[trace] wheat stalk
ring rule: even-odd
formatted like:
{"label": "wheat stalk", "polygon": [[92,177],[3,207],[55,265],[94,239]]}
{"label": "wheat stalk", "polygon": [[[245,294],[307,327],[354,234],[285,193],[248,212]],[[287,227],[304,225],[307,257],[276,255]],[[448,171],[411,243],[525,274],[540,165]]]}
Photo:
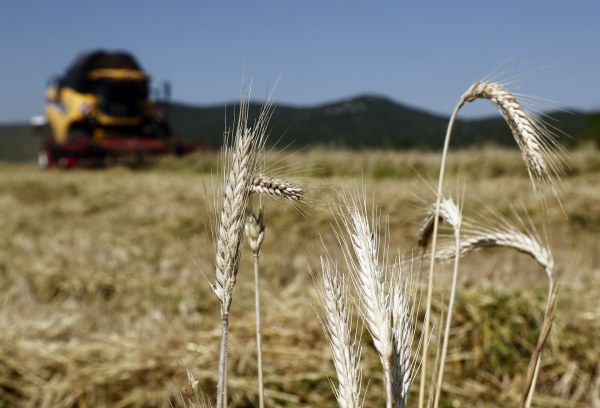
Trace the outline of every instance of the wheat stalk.
{"label": "wheat stalk", "polygon": [[[558,196],[559,192],[556,186],[554,179],[562,173],[562,160],[555,151],[556,144],[554,138],[555,136],[541,120],[531,113],[524,110],[517,98],[506,89],[504,85],[487,81],[477,81],[461,97],[450,118],[445,138],[438,184],[435,216],[433,217],[432,248],[432,253],[436,254],[436,248],[440,210],[440,205],[447,153],[449,148],[450,136],[456,116],[464,104],[482,98],[491,100],[498,108],[510,127],[525,160],[534,189],[541,197],[541,193],[536,186],[543,181],[548,181],[554,194]],[[430,325],[429,321],[433,283],[433,273],[436,259],[434,256],[430,263],[427,298],[426,317],[424,328],[425,338],[429,336]],[[424,348],[419,401],[419,408],[423,408],[424,402],[426,363],[427,365],[427,353]]]}
{"label": "wheat stalk", "polygon": [[299,184],[293,184],[277,178],[269,177],[262,175],[258,175],[252,180],[251,189],[252,193],[257,193],[277,198],[281,198],[297,202],[301,201],[305,195],[305,190]]}
{"label": "wheat stalk", "polygon": [[262,350],[262,332],[261,315],[260,292],[260,280],[259,267],[260,251],[261,245],[264,239],[265,231],[265,225],[262,208],[257,216],[249,209],[247,209],[245,228],[245,232],[251,249],[253,253],[254,261],[255,295],[256,328],[257,348],[257,360],[258,376],[259,398],[259,407],[264,408],[264,388],[263,373]]}
{"label": "wheat stalk", "polygon": [[321,302],[325,310],[326,322],[317,314],[330,347],[338,380],[338,387],[334,391],[340,408],[362,408],[360,394],[362,375],[360,365],[360,357],[361,351],[357,344],[356,333],[353,337],[351,330],[351,314],[348,309],[347,298],[348,285],[337,269],[337,264],[333,265],[333,271],[329,258],[321,257],[323,284],[323,293],[321,297]]}
{"label": "wheat stalk", "polygon": [[238,272],[241,246],[244,231],[245,219],[245,213],[251,191],[251,183],[255,176],[259,160],[259,156],[266,140],[266,128],[272,112],[272,102],[268,101],[263,107],[258,118],[255,122],[253,128],[247,128],[249,100],[242,97],[239,114],[234,135],[233,148],[229,147],[228,139],[229,133],[225,134],[224,153],[224,187],[223,200],[216,235],[216,240],[215,283],[212,287],[213,291],[221,303],[222,327],[222,336],[219,363],[219,371],[217,401],[217,408],[222,408],[224,404],[224,395],[226,372],[228,323],[228,315]]}

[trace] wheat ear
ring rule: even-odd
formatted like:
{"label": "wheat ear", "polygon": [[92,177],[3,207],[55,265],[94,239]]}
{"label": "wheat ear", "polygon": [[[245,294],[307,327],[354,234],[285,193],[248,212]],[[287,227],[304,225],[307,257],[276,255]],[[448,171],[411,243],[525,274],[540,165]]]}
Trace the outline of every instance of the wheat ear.
{"label": "wheat ear", "polygon": [[392,391],[395,402],[396,408],[405,408],[409,389],[413,382],[418,368],[416,357],[423,342],[423,337],[421,337],[417,350],[413,353],[412,347],[416,328],[417,307],[416,296],[416,281],[412,272],[412,263],[407,267],[401,269],[398,261],[392,274],[393,278],[392,301],[393,344],[392,363],[393,386]]}
{"label": "wheat ear", "polygon": [[[542,245],[536,238],[525,234],[517,230],[499,231],[490,230],[488,231],[481,231],[480,234],[475,234],[463,238],[460,243],[460,256],[464,255],[482,248],[500,246],[514,249],[520,252],[525,253],[533,257],[547,272],[550,278],[552,275],[552,271],[554,267],[554,262],[550,250]],[[455,252],[454,247],[448,247],[437,252],[436,257],[437,260],[446,260],[455,257]]]}
{"label": "wheat ear", "polygon": [[509,91],[502,84],[478,81],[463,95],[463,99],[469,103],[477,99],[488,99],[497,107],[509,126],[516,141],[521,151],[535,190],[541,181],[548,181],[555,189],[554,178],[562,174],[562,161],[555,151],[555,136],[536,115],[524,109],[519,100]]}
{"label": "wheat ear", "polygon": [[245,226],[245,232],[251,249],[253,253],[254,261],[255,293],[256,332],[257,344],[257,362],[258,376],[259,398],[259,407],[264,408],[264,388],[263,373],[262,350],[262,334],[261,315],[260,292],[260,280],[259,269],[260,251],[261,245],[264,239],[265,231],[265,224],[262,209],[257,216],[249,209],[247,211]]}
{"label": "wheat ear", "polygon": [[266,129],[272,110],[272,105],[270,101],[265,104],[253,129],[247,128],[248,112],[248,99],[242,98],[239,115],[234,135],[233,148],[229,147],[227,132],[224,146],[224,188],[223,201],[219,218],[216,236],[216,280],[212,288],[215,294],[221,303],[222,327],[222,335],[219,362],[219,372],[217,398],[217,408],[222,408],[224,404],[224,394],[226,373],[228,324],[228,316],[236,281],[239,265],[241,244],[244,231],[245,213],[251,191],[251,183],[256,173],[260,153],[264,147],[266,136]]}
{"label": "wheat ear", "polygon": [[248,208],[246,213],[245,230],[245,234],[248,239],[248,242],[253,253],[256,256],[260,255],[260,249],[264,238],[266,226],[264,215],[262,209],[259,212],[258,216],[254,214],[250,208]]}
{"label": "wheat ear", "polygon": [[[426,216],[421,225],[418,236],[418,246],[424,250],[426,249],[433,233],[434,221],[436,210],[436,204],[434,203],[427,212]],[[439,222],[446,220],[450,226],[452,226],[460,224],[461,215],[459,210],[451,198],[447,199],[443,198],[440,204],[440,211]]]}
{"label": "wheat ear", "polygon": [[251,186],[252,192],[277,198],[287,199],[288,200],[298,202],[304,198],[305,194],[305,190],[299,184],[293,184],[277,178],[269,177],[262,175],[258,175],[252,180],[252,184]]}
{"label": "wheat ear", "polygon": [[321,302],[325,311],[326,322],[317,313],[330,347],[338,380],[338,387],[334,391],[340,408],[358,408],[362,407],[360,396],[362,374],[360,364],[360,357],[361,351],[357,344],[356,333],[352,336],[351,327],[351,314],[348,309],[347,300],[348,284],[339,272],[335,263],[332,268],[330,259],[321,256],[323,287],[323,292],[321,296]]}
{"label": "wheat ear", "polygon": [[[440,205],[447,153],[449,148],[450,136],[457,113],[466,102],[471,102],[479,98],[490,99],[500,110],[508,124],[523,154],[534,189],[537,193],[537,184],[544,180],[549,182],[554,194],[558,196],[559,192],[553,180],[562,173],[562,160],[552,148],[557,145],[554,140],[554,135],[539,118],[523,109],[516,97],[506,90],[503,85],[486,81],[477,81],[461,97],[450,118],[445,138],[438,184],[436,207],[432,237],[432,253],[436,253],[436,248],[440,210]],[[430,324],[429,320],[433,282],[433,273],[435,265],[435,257],[431,259],[428,283],[426,317],[424,328],[425,338],[429,337]],[[423,408],[424,400],[427,358],[427,350],[424,348],[419,399],[419,408]]]}
{"label": "wheat ear", "polygon": [[[343,250],[353,283],[359,294],[360,302],[364,309],[362,314],[367,325],[383,367],[386,396],[386,407],[392,408],[394,400],[398,408],[405,407],[408,390],[414,379],[417,371],[416,357],[425,337],[421,337],[416,353],[411,353],[416,324],[416,281],[412,273],[412,263],[409,271],[403,268],[398,256],[390,266],[388,258],[389,229],[386,222],[383,247],[380,246],[380,218],[376,209],[373,210],[371,223],[367,218],[366,197],[357,187],[355,192],[346,191],[340,192],[340,205],[335,207],[341,219],[334,231]],[[350,236],[349,243],[341,230],[346,230]],[[389,277],[389,288],[385,287]]]}
{"label": "wheat ear", "polygon": [[358,191],[355,196],[348,193],[340,195],[343,207],[348,211],[348,216],[343,218],[344,227],[349,233],[352,248],[358,262],[355,262],[350,254],[349,246],[342,236],[337,237],[343,242],[342,246],[345,250],[347,260],[349,264],[352,276],[360,296],[361,302],[364,306],[364,318],[367,323],[375,347],[379,354],[384,372],[384,383],[386,391],[386,407],[391,408],[392,404],[392,388],[390,359],[392,354],[391,305],[390,295],[386,290],[386,278],[384,270],[379,264],[380,241],[378,225],[379,219],[373,214],[372,229],[368,222],[365,197],[360,197]]}

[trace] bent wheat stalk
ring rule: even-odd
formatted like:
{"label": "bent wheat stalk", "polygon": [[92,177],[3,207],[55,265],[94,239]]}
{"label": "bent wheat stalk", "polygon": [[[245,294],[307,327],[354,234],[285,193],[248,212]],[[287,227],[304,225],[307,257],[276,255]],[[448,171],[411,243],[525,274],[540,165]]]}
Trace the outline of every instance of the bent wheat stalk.
{"label": "bent wheat stalk", "polygon": [[264,147],[266,136],[266,127],[272,111],[272,104],[269,100],[263,107],[253,129],[247,127],[248,111],[248,99],[242,98],[239,115],[234,135],[233,147],[229,146],[226,133],[226,140],[224,146],[224,187],[223,200],[218,221],[216,236],[216,278],[215,283],[212,287],[213,291],[221,303],[222,328],[217,397],[217,408],[222,408],[224,404],[224,390],[225,386],[228,336],[228,319],[239,266],[241,243],[243,237],[245,220],[245,213],[251,191],[251,183],[256,173],[260,153]]}
{"label": "bent wheat stalk", "polygon": [[[555,264],[550,249],[540,243],[538,238],[532,234],[524,234],[504,220],[504,226],[497,230],[475,226],[468,236],[461,241],[459,249],[455,250],[449,247],[437,252],[435,258],[439,260],[445,260],[454,257],[467,254],[482,248],[500,246],[514,249],[531,256],[544,268],[549,281],[548,298],[544,320],[543,328],[547,327],[549,333],[552,323],[552,315],[558,287],[554,282],[554,270]],[[541,331],[537,341],[541,348],[532,355],[528,373],[531,372],[531,378],[528,378],[523,399],[522,406],[529,407],[532,399],[539,370],[542,350],[548,332]]]}
{"label": "bent wheat stalk", "polygon": [[[544,181],[548,181],[555,196],[559,194],[554,178],[562,174],[562,160],[553,148],[556,146],[554,133],[549,130],[540,119],[533,114],[524,110],[518,99],[507,90],[502,84],[485,81],[476,81],[461,97],[450,118],[445,138],[438,184],[435,215],[433,219],[432,246],[432,253],[436,253],[440,206],[446,159],[449,146],[451,132],[458,112],[466,102],[472,102],[478,99],[489,99],[496,105],[507,122],[522,153],[535,191],[541,195],[538,186]],[[425,337],[428,338],[430,329],[429,311],[430,313],[433,279],[433,273],[435,265],[435,257],[431,258],[429,274],[425,325],[424,329]],[[421,381],[419,401],[419,408],[423,408],[424,400],[427,354],[427,350],[423,349],[423,369],[421,375]]]}

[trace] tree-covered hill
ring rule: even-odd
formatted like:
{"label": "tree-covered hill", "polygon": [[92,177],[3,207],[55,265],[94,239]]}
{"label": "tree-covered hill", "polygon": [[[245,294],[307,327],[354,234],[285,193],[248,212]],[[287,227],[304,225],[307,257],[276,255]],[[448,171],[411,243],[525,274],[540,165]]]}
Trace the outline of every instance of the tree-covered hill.
{"label": "tree-covered hill", "polygon": [[[442,147],[448,119],[400,104],[383,97],[364,95],[314,107],[277,106],[270,122],[271,143],[281,138],[280,146],[293,142],[298,148],[306,146],[325,145],[343,146],[351,148],[409,148],[438,149]],[[173,103],[167,105],[173,133],[194,143],[202,141],[213,147],[220,146],[226,126],[231,126],[236,107],[233,103],[221,106],[195,106]],[[456,122],[452,143],[455,148],[475,145],[494,144],[516,147],[509,129],[503,119],[499,116],[488,119]],[[36,131],[26,124],[0,125],[0,160],[18,161],[33,160],[43,139],[51,132],[48,128]],[[550,114],[547,120],[563,132],[575,136],[585,131],[593,115],[559,112]],[[250,107],[250,117],[257,117],[260,107],[260,103],[252,103]]]}

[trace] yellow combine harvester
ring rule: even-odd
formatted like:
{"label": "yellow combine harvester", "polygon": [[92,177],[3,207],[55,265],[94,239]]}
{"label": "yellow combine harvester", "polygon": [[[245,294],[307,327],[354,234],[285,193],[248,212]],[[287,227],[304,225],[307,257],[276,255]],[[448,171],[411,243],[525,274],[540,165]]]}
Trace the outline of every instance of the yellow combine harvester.
{"label": "yellow combine harvester", "polygon": [[146,154],[174,153],[180,155],[199,148],[171,135],[164,109],[154,106],[149,97],[149,78],[132,55],[121,52],[112,53],[100,51],[81,55],[66,72],[64,76],[57,78],[46,90],[45,111],[52,133],[41,150],[38,162],[41,168],[84,166],[91,167],[102,166],[115,162],[120,156],[133,156],[139,159]]}

